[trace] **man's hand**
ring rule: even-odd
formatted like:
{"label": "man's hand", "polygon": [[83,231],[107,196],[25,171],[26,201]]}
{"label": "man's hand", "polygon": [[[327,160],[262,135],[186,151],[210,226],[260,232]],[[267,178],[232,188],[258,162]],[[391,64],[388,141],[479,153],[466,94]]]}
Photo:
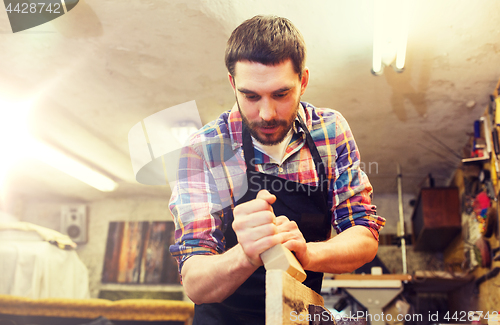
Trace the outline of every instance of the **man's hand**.
{"label": "man's hand", "polygon": [[250,263],[255,266],[263,265],[260,256],[261,253],[281,242],[281,237],[276,235],[278,231],[276,224],[276,218],[271,205],[276,201],[276,197],[265,190],[261,190],[257,195],[256,199],[246,202],[235,207],[234,214],[233,228],[240,244]]}
{"label": "man's hand", "polygon": [[306,242],[304,238],[295,221],[291,221],[285,216],[280,216],[276,218],[277,231],[281,238],[281,242],[285,247],[294,252],[296,257],[304,268],[309,264],[310,258],[307,248]]}

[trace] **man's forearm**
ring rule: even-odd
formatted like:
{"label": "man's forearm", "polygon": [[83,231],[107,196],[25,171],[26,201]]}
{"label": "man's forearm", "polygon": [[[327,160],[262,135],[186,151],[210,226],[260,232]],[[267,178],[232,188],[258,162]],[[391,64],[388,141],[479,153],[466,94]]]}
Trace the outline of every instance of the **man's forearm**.
{"label": "man's forearm", "polygon": [[372,260],[376,255],[378,248],[378,243],[369,230],[362,226],[354,226],[347,229],[338,235],[327,241],[323,242],[311,242],[307,243],[307,248],[309,253],[310,261],[305,267],[305,269],[318,272],[333,273],[338,274],[351,272]]}
{"label": "man's forearm", "polygon": [[258,267],[251,264],[239,244],[220,255],[195,255],[186,260],[183,266],[182,271],[183,284],[187,295],[195,304],[221,302],[233,293]]}

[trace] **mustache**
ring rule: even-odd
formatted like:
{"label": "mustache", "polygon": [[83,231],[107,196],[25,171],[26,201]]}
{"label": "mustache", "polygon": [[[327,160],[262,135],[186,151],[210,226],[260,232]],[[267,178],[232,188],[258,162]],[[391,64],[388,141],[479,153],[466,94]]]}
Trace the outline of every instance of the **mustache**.
{"label": "mustache", "polygon": [[270,121],[266,121],[256,122],[252,123],[252,126],[257,127],[271,127],[286,126],[287,124],[288,123],[284,120],[272,120]]}

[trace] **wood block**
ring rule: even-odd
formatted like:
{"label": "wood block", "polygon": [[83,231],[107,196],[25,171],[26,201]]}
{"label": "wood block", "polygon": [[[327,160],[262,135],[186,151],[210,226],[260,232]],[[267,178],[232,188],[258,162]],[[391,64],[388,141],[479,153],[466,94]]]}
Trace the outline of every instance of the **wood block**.
{"label": "wood block", "polygon": [[270,270],[266,272],[266,325],[367,325],[366,318],[351,318],[347,317],[343,318],[333,316],[328,310],[324,308],[324,300],[320,295],[295,279],[287,273],[281,270]]}
{"label": "wood block", "polygon": [[[266,273],[266,325],[288,324],[301,325],[310,325],[307,319],[309,311],[309,305],[324,306],[324,299],[317,293],[301,283],[285,272],[281,270],[268,270]],[[303,321],[298,320],[303,319]]]}
{"label": "wood block", "polygon": [[281,243],[264,252],[260,256],[264,264],[266,271],[273,270],[281,270],[286,272],[299,281],[302,282],[306,279],[306,274],[303,268],[299,262],[293,254],[285,247]]}

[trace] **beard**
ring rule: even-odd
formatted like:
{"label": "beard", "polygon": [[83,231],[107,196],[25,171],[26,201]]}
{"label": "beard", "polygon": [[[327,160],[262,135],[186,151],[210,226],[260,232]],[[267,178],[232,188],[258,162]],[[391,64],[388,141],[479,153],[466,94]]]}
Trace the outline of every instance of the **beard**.
{"label": "beard", "polygon": [[[260,143],[264,145],[275,145],[281,143],[287,135],[292,127],[297,115],[298,110],[300,105],[300,97],[295,106],[295,111],[291,116],[289,120],[278,119],[274,119],[269,121],[262,120],[258,122],[249,122],[245,115],[243,114],[238,101],[237,96],[236,99],[237,105],[243,122],[248,128],[251,135],[255,139]],[[259,133],[258,129],[263,127],[267,127],[269,128],[274,127],[278,128],[276,133],[270,134],[265,134]]]}

